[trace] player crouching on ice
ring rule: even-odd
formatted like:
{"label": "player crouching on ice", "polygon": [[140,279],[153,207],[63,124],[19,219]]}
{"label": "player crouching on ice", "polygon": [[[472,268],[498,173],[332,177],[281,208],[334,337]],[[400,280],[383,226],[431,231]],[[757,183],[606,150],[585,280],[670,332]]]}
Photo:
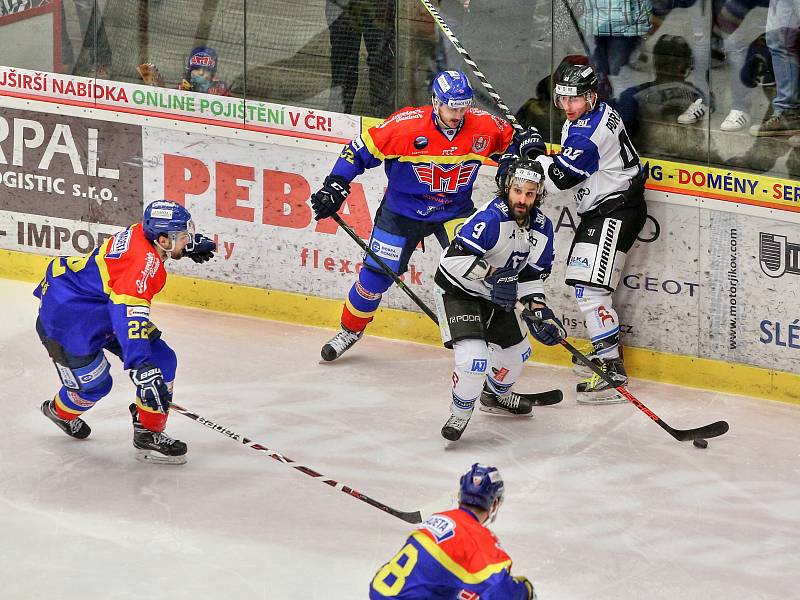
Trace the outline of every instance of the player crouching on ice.
{"label": "player crouching on ice", "polygon": [[[549,275],[554,258],[552,222],[538,208],[544,192],[544,171],[536,161],[518,158],[498,180],[498,195],[467,220],[441,257],[435,280],[437,286],[436,303],[443,344],[455,352],[451,414],[441,432],[446,440],[457,441],[467,426],[478,398],[483,411],[497,414],[530,416],[534,404],[554,404],[563,398],[560,390],[535,394],[520,394],[510,391],[531,353],[527,333],[529,329],[537,340],[546,345],[555,345],[567,335],[563,326],[546,304],[543,281]],[[518,300],[527,308],[524,312],[516,310]]]}
{"label": "player crouching on ice", "polygon": [[56,367],[63,386],[53,398],[42,403],[41,412],[72,438],[85,439],[92,430],[80,416],[111,391],[110,365],[103,351],[108,351],[121,358],[136,388],[137,402],[129,407],[133,421],[133,442],[139,461],[180,465],[186,462],[187,445],[164,434],[177,364],[176,354],[161,338],[161,333],[150,320],[150,302],[166,283],[165,261],[187,256],[199,264],[212,259],[216,246],[213,241],[195,232],[190,213],[176,202],[158,200],[146,206],[143,221],[115,234],[87,256],[57,257],[50,262],[44,278],[33,294],[41,300],[36,326],[37,333]]}
{"label": "player crouching on ice", "polygon": [[497,468],[476,463],[461,477],[457,509],[434,514],[409,535],[406,543],[393,559],[378,570],[370,585],[369,599],[418,600],[500,598],[507,600],[536,600],[537,596],[533,586],[526,577],[510,575],[512,562],[486,524],[494,521],[504,496],[504,483]]}

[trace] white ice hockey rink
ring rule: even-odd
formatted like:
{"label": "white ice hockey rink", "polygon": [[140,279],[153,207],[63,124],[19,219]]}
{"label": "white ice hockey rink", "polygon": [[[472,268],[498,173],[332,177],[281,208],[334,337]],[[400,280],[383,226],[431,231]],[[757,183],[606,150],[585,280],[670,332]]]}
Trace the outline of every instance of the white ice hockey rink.
{"label": "white ice hockey rink", "polygon": [[[506,482],[506,498],[493,529],[514,561],[513,573],[529,577],[542,600],[601,599],[787,599],[800,597],[800,406],[633,380],[631,391],[674,428],[690,428],[725,418],[732,429],[703,450],[675,440],[632,405],[580,406],[574,402],[574,376],[565,368],[529,366],[516,389],[534,392],[561,386],[566,398],[559,406],[536,408],[534,419],[511,419],[477,412],[461,441],[447,449],[439,431],[448,414],[452,354],[441,348],[367,337],[336,363],[320,365],[319,350],[332,331],[157,304],[152,316],[180,358],[174,400],[186,408],[398,509],[428,514],[453,507],[459,476],[475,461],[498,466]],[[174,412],[166,431],[189,444],[188,464],[179,467],[146,465],[135,460],[128,409],[134,388],[113,356],[115,387],[85,418],[94,431],[86,441],[70,440],[41,414],[38,407],[58,389],[58,377],[35,333],[36,301],[29,283],[1,281],[2,325],[0,332],[0,383],[3,405],[0,438],[0,597],[4,599],[364,599],[373,573],[400,548],[412,526]]]}

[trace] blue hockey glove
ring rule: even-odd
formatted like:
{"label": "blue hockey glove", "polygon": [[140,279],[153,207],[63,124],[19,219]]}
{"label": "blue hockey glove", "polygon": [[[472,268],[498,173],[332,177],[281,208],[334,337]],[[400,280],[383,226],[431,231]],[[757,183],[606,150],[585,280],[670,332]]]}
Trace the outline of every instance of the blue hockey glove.
{"label": "blue hockey glove", "polygon": [[196,263],[202,263],[207,261],[214,257],[214,253],[217,248],[215,242],[201,234],[197,233],[194,237],[194,241],[190,248],[184,250],[183,255],[190,258]]}
{"label": "blue hockey glove", "polygon": [[498,165],[495,180],[498,187],[501,191],[505,189],[505,183],[506,175],[512,163],[519,158],[516,154],[510,153],[505,153],[498,160]]}
{"label": "blue hockey glove", "polygon": [[130,377],[137,388],[137,395],[145,405],[154,410],[166,414],[171,400],[171,395],[162,375],[160,368],[150,363],[146,362],[130,371]]}
{"label": "blue hockey glove", "polygon": [[315,214],[315,220],[319,220],[330,217],[338,212],[350,192],[350,185],[344,178],[337,176],[329,175],[325,180],[321,189],[311,196],[311,204]]}
{"label": "blue hockey glove", "polygon": [[526,323],[534,338],[542,344],[550,346],[558,344],[561,340],[567,337],[566,331],[561,323],[557,318],[549,307],[540,307],[532,310],[527,309],[523,310],[521,316]]}
{"label": "blue hockey glove", "polygon": [[513,310],[517,301],[518,273],[514,267],[503,267],[496,270],[484,279],[491,287],[491,301],[499,306],[509,313]]}
{"label": "blue hockey glove", "polygon": [[522,132],[518,132],[514,137],[514,141],[518,147],[520,156],[532,160],[541,155],[546,154],[546,147],[543,139],[540,133],[536,127],[532,126]]}

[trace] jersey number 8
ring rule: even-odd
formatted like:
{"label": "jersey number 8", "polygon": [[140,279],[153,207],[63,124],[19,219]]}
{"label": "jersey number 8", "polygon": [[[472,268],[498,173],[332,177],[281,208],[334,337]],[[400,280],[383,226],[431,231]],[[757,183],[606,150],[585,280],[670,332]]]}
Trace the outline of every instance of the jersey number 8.
{"label": "jersey number 8", "polygon": [[[376,573],[372,583],[374,589],[385,596],[395,596],[401,591],[405,583],[406,579],[412,571],[418,560],[418,549],[411,544],[407,544],[386,564]],[[394,581],[389,585],[386,581],[390,574],[394,576]],[[405,556],[405,561],[401,566],[400,562]]]}

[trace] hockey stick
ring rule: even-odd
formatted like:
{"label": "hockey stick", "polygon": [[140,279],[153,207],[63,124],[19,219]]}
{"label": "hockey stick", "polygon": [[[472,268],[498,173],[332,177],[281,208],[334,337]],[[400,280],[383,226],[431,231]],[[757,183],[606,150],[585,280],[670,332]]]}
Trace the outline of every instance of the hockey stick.
{"label": "hockey stick", "polygon": [[[617,385],[611,377],[565,339],[561,339],[559,343],[571,353],[574,357],[607,383],[678,441],[689,441],[699,438],[706,439],[721,436],[729,430],[729,424],[725,421],[719,421],[697,428],[685,430],[676,429],[670,426],[629,392],[624,385]],[[528,311],[528,318],[536,320]],[[523,313],[528,310],[524,308]]]}
{"label": "hockey stick", "polygon": [[502,113],[516,131],[523,131],[523,128],[481,71],[479,70],[477,65],[444,20],[435,6],[428,0],[419,0],[423,5],[445,35],[470,67],[473,74],[481,83]]}
{"label": "hockey stick", "polygon": [[591,58],[592,54],[582,31],[575,15],[568,0],[562,0],[562,3],[566,9],[577,34],[582,45],[586,53],[587,58]]}
{"label": "hockey stick", "polygon": [[294,460],[284,456],[279,453],[234,432],[226,427],[202,417],[172,402],[171,409],[231,439],[258,451],[266,453],[270,458],[289,465],[293,468],[305,474],[315,478],[322,478],[322,482],[360,500],[409,523],[417,524],[422,522],[420,511],[410,512],[399,511],[369,497],[364,494],[337,481],[330,479],[308,467],[296,464]]}
{"label": "hockey stick", "polygon": [[398,287],[409,296],[410,299],[429,317],[438,325],[438,320],[435,314],[431,310],[400,278],[397,274],[393,272],[389,266],[363,241],[337,213],[333,213],[332,217],[343,230],[373,259],[381,268],[386,274],[390,275]]}

